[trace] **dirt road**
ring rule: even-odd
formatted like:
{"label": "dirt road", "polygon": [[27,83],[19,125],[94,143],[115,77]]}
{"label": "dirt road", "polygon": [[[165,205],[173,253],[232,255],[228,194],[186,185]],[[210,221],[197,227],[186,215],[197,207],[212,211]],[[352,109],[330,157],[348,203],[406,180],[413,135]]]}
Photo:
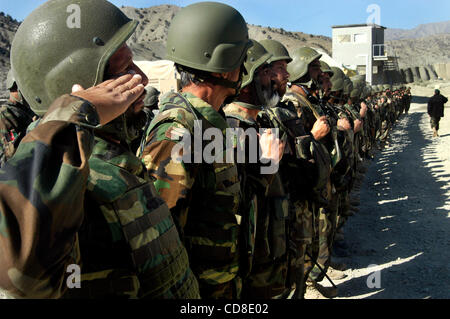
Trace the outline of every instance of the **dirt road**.
{"label": "dirt road", "polygon": [[[445,108],[446,116],[441,121],[440,139],[433,139],[428,116],[426,112],[428,97],[433,94],[433,89],[414,87],[413,92],[414,97],[409,116],[403,115],[390,136],[390,145],[376,155],[375,159],[368,164],[368,169],[360,193],[360,211],[348,220],[344,233],[350,256],[338,260],[346,263],[349,268],[345,273],[349,276],[337,282],[339,290],[339,297],[355,299],[368,298],[450,298],[450,107]],[[306,298],[321,298],[311,292]],[[324,285],[329,286],[325,279]]]}

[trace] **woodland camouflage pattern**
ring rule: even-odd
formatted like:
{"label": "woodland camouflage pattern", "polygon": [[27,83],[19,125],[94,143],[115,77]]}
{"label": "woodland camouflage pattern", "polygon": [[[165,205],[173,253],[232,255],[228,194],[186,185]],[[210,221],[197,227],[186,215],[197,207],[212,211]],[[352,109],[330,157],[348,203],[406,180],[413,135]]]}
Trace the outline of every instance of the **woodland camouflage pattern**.
{"label": "woodland camouflage pattern", "polygon": [[[199,280],[201,296],[208,298],[236,298],[240,295],[242,286],[241,279],[238,275],[240,258],[238,250],[239,222],[242,217],[238,211],[241,193],[236,164],[227,164],[225,160],[225,144],[222,154],[215,154],[222,157],[224,163],[200,164],[192,164],[174,160],[171,155],[173,147],[182,141],[183,136],[188,130],[194,137],[194,119],[197,118],[202,121],[203,130],[210,127],[219,128],[225,136],[228,125],[223,114],[216,112],[209,104],[189,93],[169,94],[160,100],[160,112],[152,122],[146,134],[145,146],[141,156],[150,174],[156,178],[155,185],[158,192],[168,205],[174,218],[190,256],[191,267]],[[194,149],[192,145],[191,155]]]}
{"label": "woodland camouflage pattern", "polygon": [[[158,196],[141,162],[123,146],[113,144],[93,135],[98,126],[98,117],[94,109],[88,102],[66,95],[55,101],[37,127],[24,139],[15,155],[0,172],[0,226],[0,286],[4,288],[13,296],[31,298],[92,298],[105,297],[198,298],[198,285],[188,266],[187,254],[181,243],[167,206]],[[66,281],[66,269],[69,264],[78,264],[82,267],[81,289],[67,290]],[[23,219],[24,211],[36,217]],[[24,243],[17,247],[16,242]]]}
{"label": "woodland camouflage pattern", "polygon": [[13,156],[20,142],[25,135],[28,125],[32,122],[35,115],[30,108],[21,104],[8,101],[0,107],[0,166],[2,166],[7,160]]}
{"label": "woodland camouflage pattern", "polygon": [[[261,174],[261,164],[251,164],[246,157],[245,164],[238,164],[239,175],[244,198],[240,206],[244,216],[242,224],[245,228],[249,227],[250,231],[246,234],[243,228],[244,242],[249,242],[248,238],[255,237],[253,245],[244,245],[248,248],[242,250],[242,256],[247,253],[251,257],[249,265],[243,260],[240,266],[243,280],[243,293],[242,298],[249,299],[269,299],[284,292],[286,288],[287,258],[286,251],[286,221],[288,217],[288,201],[283,189],[279,173],[268,175]],[[241,107],[252,109],[256,107],[239,101],[225,106],[224,111],[231,128],[241,128],[245,131],[252,128],[258,132],[260,127],[257,121],[250,117]],[[240,141],[245,149],[249,149],[249,140]],[[247,272],[242,271],[244,267],[249,268]],[[256,234],[252,234],[252,230],[256,229]]]}

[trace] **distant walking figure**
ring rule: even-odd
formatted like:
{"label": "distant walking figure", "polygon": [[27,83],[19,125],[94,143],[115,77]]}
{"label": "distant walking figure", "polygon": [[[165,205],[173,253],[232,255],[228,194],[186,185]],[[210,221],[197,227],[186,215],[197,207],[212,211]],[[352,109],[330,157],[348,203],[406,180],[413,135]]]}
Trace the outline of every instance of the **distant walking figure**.
{"label": "distant walking figure", "polygon": [[433,137],[439,137],[438,130],[439,132],[439,123],[441,118],[444,117],[444,105],[448,102],[447,98],[440,94],[440,91],[436,88],[434,96],[429,99],[428,106],[428,113],[431,119],[430,121],[431,123],[431,127],[433,131]]}

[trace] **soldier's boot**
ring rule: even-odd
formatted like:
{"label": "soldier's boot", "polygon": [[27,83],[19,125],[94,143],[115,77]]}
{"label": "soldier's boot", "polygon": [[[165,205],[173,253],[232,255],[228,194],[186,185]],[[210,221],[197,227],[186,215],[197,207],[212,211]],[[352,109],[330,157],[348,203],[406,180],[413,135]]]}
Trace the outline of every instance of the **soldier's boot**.
{"label": "soldier's boot", "polygon": [[332,280],[341,280],[346,278],[347,276],[343,271],[337,270],[333,268],[329,268],[327,272],[327,276]]}
{"label": "soldier's boot", "polygon": [[434,127],[433,130],[433,138],[437,137],[437,131]]}
{"label": "soldier's boot", "polygon": [[308,278],[307,284],[308,288],[312,290],[316,290],[318,292],[324,297],[330,299],[332,299],[338,296],[338,289],[334,287],[325,287],[313,280],[309,279]]}
{"label": "soldier's boot", "polygon": [[329,270],[330,268],[342,272],[348,269],[347,265],[343,263],[341,263],[334,261],[331,257],[329,265]]}
{"label": "soldier's boot", "polygon": [[436,137],[439,137],[439,134],[437,129],[436,132]]}

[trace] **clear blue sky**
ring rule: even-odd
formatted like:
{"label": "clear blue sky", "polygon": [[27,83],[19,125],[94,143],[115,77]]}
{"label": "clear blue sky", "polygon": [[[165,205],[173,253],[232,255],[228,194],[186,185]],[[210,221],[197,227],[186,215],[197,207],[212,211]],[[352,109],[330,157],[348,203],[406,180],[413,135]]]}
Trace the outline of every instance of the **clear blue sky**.
{"label": "clear blue sky", "polygon": [[[331,25],[365,23],[370,14],[365,11],[370,4],[377,4],[380,8],[381,25],[390,28],[396,28],[411,29],[420,24],[445,21],[450,20],[450,0],[444,0],[328,0],[217,0],[220,2],[227,3],[240,11],[248,23],[258,25],[280,28],[290,31],[299,31],[319,35],[331,36]],[[9,14],[14,18],[21,21],[36,7],[46,0],[0,0],[0,10]],[[114,4],[130,6],[141,8],[164,4],[183,6],[200,1],[192,0],[111,0]]]}

